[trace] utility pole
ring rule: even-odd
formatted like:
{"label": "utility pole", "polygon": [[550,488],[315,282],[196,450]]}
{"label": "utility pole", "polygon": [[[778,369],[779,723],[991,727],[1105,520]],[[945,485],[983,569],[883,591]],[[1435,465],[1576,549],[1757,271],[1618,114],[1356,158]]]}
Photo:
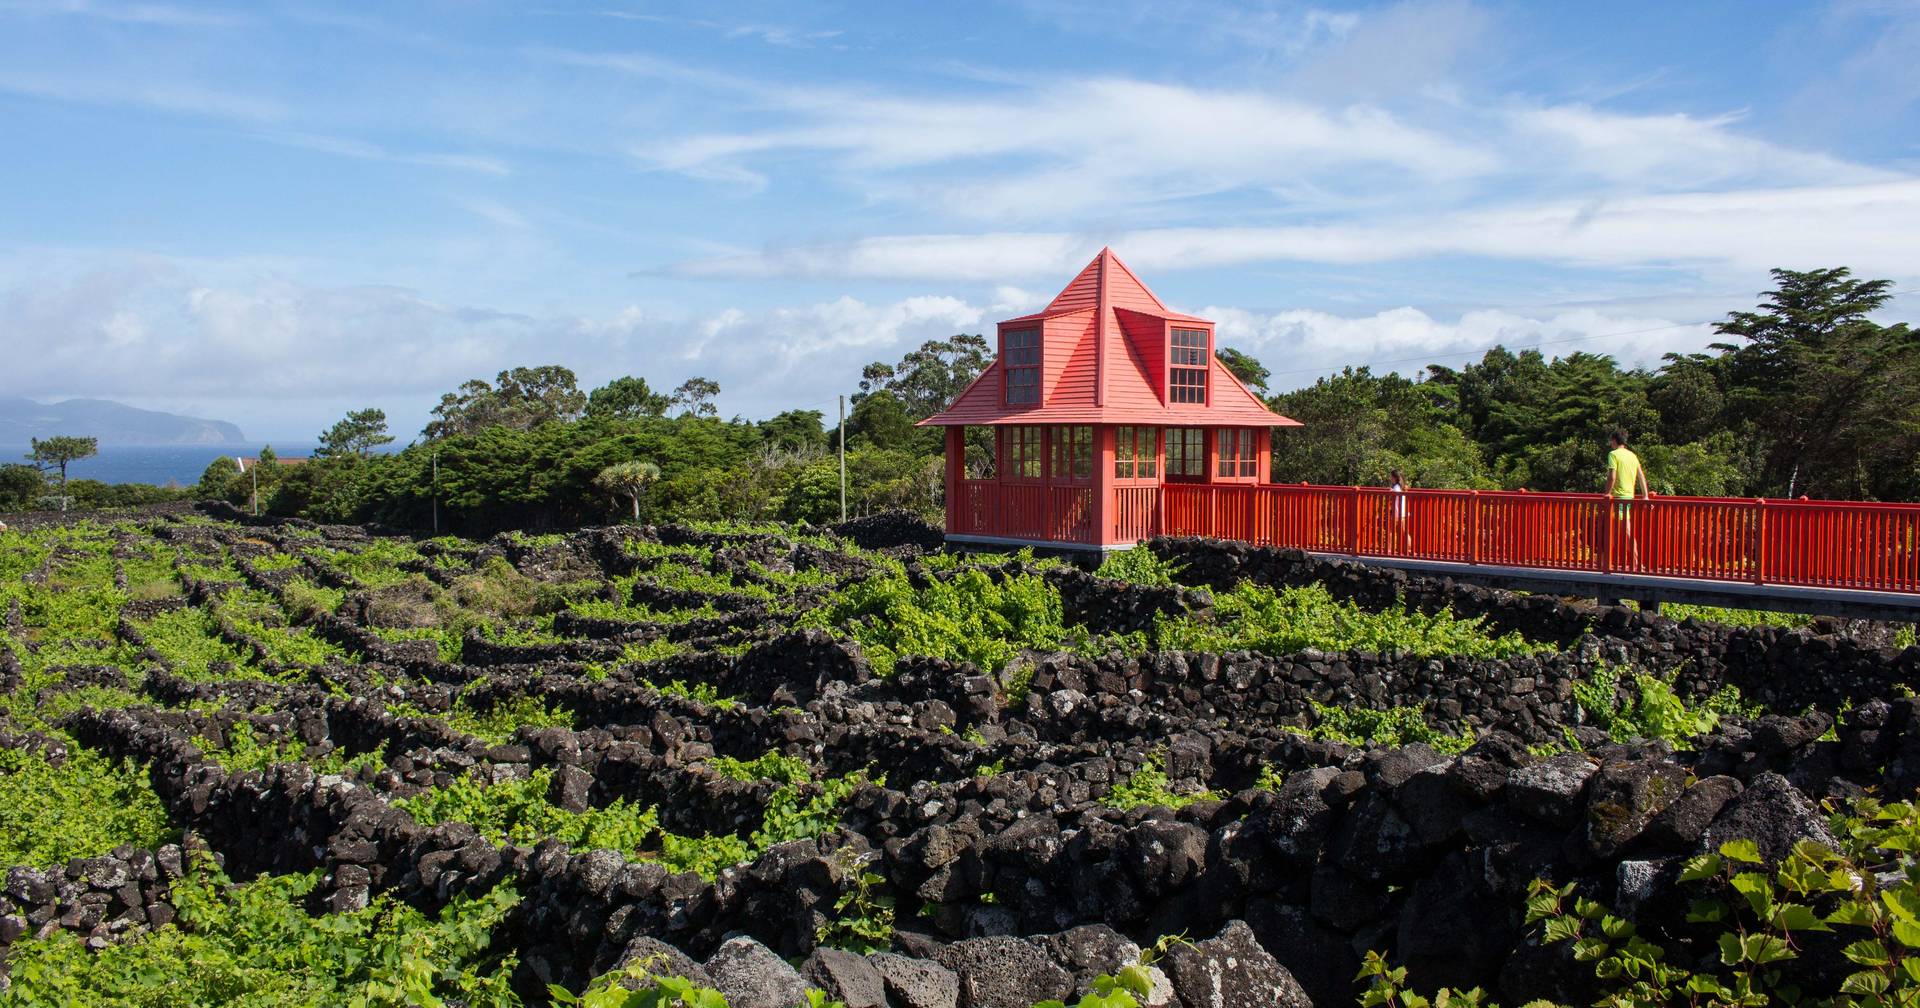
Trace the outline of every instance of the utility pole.
{"label": "utility pole", "polygon": [[838,438],[840,498],[840,518],[843,523],[847,520],[846,491],[846,458],[845,435],[845,395],[838,396],[839,408]]}
{"label": "utility pole", "polygon": [[438,481],[437,448],[431,453],[432,471],[432,520],[433,532],[436,538],[439,534],[438,507]]}
{"label": "utility pole", "polygon": [[257,458],[256,463],[250,471],[252,483],[252,512],[253,516],[257,517],[259,513],[258,484],[258,472],[259,466]]}

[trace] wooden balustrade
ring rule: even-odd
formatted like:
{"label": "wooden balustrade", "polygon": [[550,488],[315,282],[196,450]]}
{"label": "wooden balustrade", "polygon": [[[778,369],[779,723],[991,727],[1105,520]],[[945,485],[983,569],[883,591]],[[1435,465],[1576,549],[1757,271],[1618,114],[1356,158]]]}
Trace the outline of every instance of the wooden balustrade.
{"label": "wooden balustrade", "polygon": [[1633,501],[1625,507],[1600,495],[1419,489],[1397,494],[1385,488],[1290,485],[1175,484],[1113,487],[1106,530],[1095,529],[1091,487],[964,481],[948,509],[952,533],[1075,543],[1129,543],[1156,535],[1207,536],[1321,552],[1571,571],[1638,573],[1677,578],[1920,593],[1920,505],[1791,500],[1660,497]]}

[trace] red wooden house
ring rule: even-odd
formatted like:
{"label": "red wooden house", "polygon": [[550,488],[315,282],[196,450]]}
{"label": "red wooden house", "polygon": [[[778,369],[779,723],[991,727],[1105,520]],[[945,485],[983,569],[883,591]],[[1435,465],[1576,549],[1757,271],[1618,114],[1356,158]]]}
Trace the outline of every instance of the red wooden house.
{"label": "red wooden house", "polygon": [[[946,428],[947,532],[950,541],[1125,548],[1159,531],[1163,488],[1170,484],[1264,484],[1270,479],[1270,428],[1299,424],[1273,412],[1215,358],[1213,322],[1171,311],[1108,249],[1104,249],[1044,310],[998,323],[998,357],[945,411],[920,423]],[[992,470],[967,479],[964,456],[969,427],[992,429]]]}

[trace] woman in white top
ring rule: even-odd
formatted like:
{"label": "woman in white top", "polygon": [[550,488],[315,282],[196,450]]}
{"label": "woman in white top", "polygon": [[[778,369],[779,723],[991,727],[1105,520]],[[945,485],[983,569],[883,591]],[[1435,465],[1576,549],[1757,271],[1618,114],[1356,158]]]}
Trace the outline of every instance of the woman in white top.
{"label": "woman in white top", "polygon": [[1396,542],[1407,553],[1412,553],[1412,538],[1408,516],[1408,498],[1404,476],[1398,468],[1390,470],[1389,488],[1392,494],[1391,512]]}

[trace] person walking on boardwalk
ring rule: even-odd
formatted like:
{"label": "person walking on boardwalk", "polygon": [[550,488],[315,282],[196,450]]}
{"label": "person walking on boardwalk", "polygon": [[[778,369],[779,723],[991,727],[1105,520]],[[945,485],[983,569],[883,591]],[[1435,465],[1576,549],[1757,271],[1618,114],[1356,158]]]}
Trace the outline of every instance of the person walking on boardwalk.
{"label": "person walking on boardwalk", "polygon": [[1611,498],[1613,517],[1630,547],[1632,566],[1637,569],[1640,565],[1640,555],[1632,526],[1631,511],[1635,497],[1651,497],[1643,467],[1637,456],[1628,446],[1628,437],[1624,429],[1614,429],[1609,436],[1608,470],[1605,493]]}
{"label": "person walking on boardwalk", "polygon": [[1406,490],[1405,480],[1401,471],[1396,468],[1390,470],[1388,488],[1392,494],[1391,515],[1396,545],[1401,547],[1409,556],[1412,552],[1412,537],[1409,524],[1408,497]]}

